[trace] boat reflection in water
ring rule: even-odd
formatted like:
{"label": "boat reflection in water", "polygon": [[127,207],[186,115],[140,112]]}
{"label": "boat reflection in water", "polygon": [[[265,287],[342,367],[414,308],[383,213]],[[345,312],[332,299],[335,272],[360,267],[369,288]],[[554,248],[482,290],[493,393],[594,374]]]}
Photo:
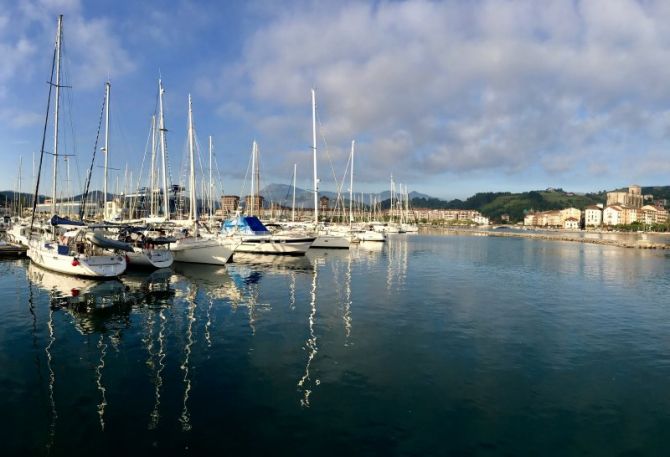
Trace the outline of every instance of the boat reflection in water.
{"label": "boat reflection in water", "polygon": [[[122,282],[118,280],[98,280],[64,275],[40,268],[31,263],[27,268],[31,291],[33,285],[49,293],[49,318],[47,324],[49,338],[45,351],[49,373],[48,388],[51,413],[50,440],[48,447],[52,447],[55,436],[57,414],[55,394],[56,374],[53,365],[53,352],[56,341],[54,321],[54,313],[63,310],[72,316],[72,322],[78,333],[84,336],[98,335],[94,345],[98,352],[93,371],[93,379],[99,395],[99,401],[96,406],[101,431],[105,429],[105,410],[107,406],[107,389],[104,384],[104,373],[106,358],[111,348],[118,352],[122,331],[129,328],[131,311],[138,306],[159,307],[160,319],[162,328],[159,332],[159,349],[157,357],[159,367],[164,359],[163,349],[165,317],[162,312],[175,292],[170,288],[171,270],[158,270],[148,275],[125,275]],[[161,370],[154,370],[155,377],[160,378]],[[159,379],[156,383],[159,390],[162,383]],[[153,313],[147,314],[153,319]]]}
{"label": "boat reflection in water", "polygon": [[287,256],[265,255],[242,253],[235,253],[232,266],[239,265],[243,265],[252,266],[262,270],[271,271],[284,271],[288,270],[303,271],[309,271],[311,263],[307,256]]}
{"label": "boat reflection in water", "polygon": [[107,280],[99,280],[84,278],[61,274],[43,269],[31,263],[27,270],[30,281],[37,286],[49,292],[51,305],[56,308],[64,307],[74,309],[79,312],[86,311],[100,310],[114,306],[125,301],[125,288],[121,282],[115,279]]}
{"label": "boat reflection in water", "polygon": [[310,397],[315,387],[320,384],[320,380],[310,370],[318,352],[318,340],[315,330],[317,307],[318,268],[322,259],[317,258],[313,263],[312,278],[310,290],[310,296],[308,322],[309,335],[304,344],[307,356],[304,373],[297,383],[297,389],[301,394],[300,403],[302,407],[310,408]]}
{"label": "boat reflection in water", "polygon": [[[115,306],[126,304],[125,287],[118,280],[100,281],[64,275],[42,269],[30,263],[27,270],[30,283],[48,292],[50,305],[47,325],[49,337],[45,351],[49,376],[48,385],[51,421],[48,448],[52,447],[55,437],[57,414],[55,394],[56,375],[53,364],[53,353],[56,337],[54,322],[54,312],[65,308],[73,317],[76,330],[83,335],[100,333],[96,346],[99,353],[94,370],[94,379],[100,400],[96,407],[101,429],[105,428],[104,415],[107,404],[106,391],[103,382],[103,372],[108,345],[105,341],[105,334],[112,330],[109,325],[115,323],[125,326],[129,309],[123,306]],[[113,342],[115,336],[110,336]]]}
{"label": "boat reflection in water", "polygon": [[[95,412],[96,422],[81,422],[82,430],[109,433],[120,428],[133,433],[145,432],[147,445],[158,435],[164,444],[189,439],[193,432],[202,433],[203,418],[211,414],[202,403],[203,387],[213,382],[212,375],[237,373],[240,380],[257,371],[256,362],[277,360],[288,381],[285,400],[301,408],[313,408],[322,381],[338,374],[322,353],[336,337],[339,348],[335,355],[340,357],[353,346],[354,294],[352,290],[352,265],[367,261],[369,255],[361,250],[318,252],[299,257],[236,255],[233,263],[224,266],[193,264],[175,264],[172,269],[161,269],[150,273],[130,272],[119,279],[102,281],[57,274],[30,264],[28,275],[36,303],[48,297],[49,311],[46,337],[40,351],[46,362],[48,387],[44,405],[50,413],[49,446],[56,450],[69,439],[64,432],[74,415],[73,405],[82,406],[90,418]],[[139,423],[121,423],[118,412],[127,410],[142,419]],[[274,339],[279,333],[289,349],[278,356]],[[172,436],[165,432],[176,427],[185,435]],[[125,387],[129,382],[135,386],[130,393]],[[237,383],[235,376],[229,376],[227,382]]]}
{"label": "boat reflection in water", "polygon": [[135,305],[140,306],[146,306],[150,308],[159,306],[170,305],[169,300],[175,296],[175,291],[171,284],[173,277],[173,273],[171,269],[165,268],[153,271],[149,274],[134,271],[126,273],[121,279],[127,290]]}
{"label": "boat reflection in water", "polygon": [[371,241],[361,241],[358,246],[359,246],[359,250],[371,252],[381,252],[384,248],[384,243],[382,243]]}

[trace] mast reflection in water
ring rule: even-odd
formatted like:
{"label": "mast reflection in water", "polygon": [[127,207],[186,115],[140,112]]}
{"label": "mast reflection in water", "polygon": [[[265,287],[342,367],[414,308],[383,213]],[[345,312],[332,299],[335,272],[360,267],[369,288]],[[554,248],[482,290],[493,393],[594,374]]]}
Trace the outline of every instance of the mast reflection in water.
{"label": "mast reflection in water", "polygon": [[5,303],[0,328],[0,412],[7,419],[0,431],[4,455],[50,455],[225,454],[238,455],[279,454],[472,455],[481,453],[519,455],[616,454],[663,455],[670,444],[662,432],[639,434],[638,430],[657,431],[670,419],[666,387],[670,372],[664,356],[670,316],[665,298],[670,287],[670,258],[661,252],[504,238],[391,234],[385,244],[352,246],[348,251],[309,251],[305,258],[240,258],[225,266],[175,265],[173,269],[123,276],[120,281],[99,282],[57,275],[18,261],[0,262],[0,303]]}

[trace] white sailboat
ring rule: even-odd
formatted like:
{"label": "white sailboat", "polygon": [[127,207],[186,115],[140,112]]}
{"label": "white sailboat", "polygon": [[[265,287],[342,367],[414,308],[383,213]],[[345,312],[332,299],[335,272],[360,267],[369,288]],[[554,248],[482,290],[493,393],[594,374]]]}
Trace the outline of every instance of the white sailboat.
{"label": "white sailboat", "polygon": [[[148,239],[144,233],[139,233],[139,236],[132,236],[132,239],[128,239],[120,240],[128,242],[132,249],[126,253],[126,259],[129,267],[146,268],[167,268],[171,266],[174,260],[172,252],[169,249],[169,243],[165,243],[157,242],[153,239]],[[105,151],[103,186],[103,213],[104,219],[108,219],[111,215],[107,202],[109,148],[110,136],[109,123],[111,83],[107,81],[105,87],[105,128],[104,153]],[[138,235],[138,231],[130,229],[129,238],[133,235]],[[153,174],[154,158],[152,154],[152,172]],[[159,81],[159,90],[162,89]],[[154,137],[155,132],[152,132],[152,137]],[[153,198],[153,186],[151,189]],[[153,185],[153,175],[152,177],[152,187]]]}
{"label": "white sailboat", "polygon": [[145,241],[141,240],[132,245],[133,251],[127,253],[128,267],[149,268],[153,268],[157,269],[164,268],[168,268],[174,263],[174,256],[167,243],[155,243],[151,240]]}
{"label": "white sailboat", "polygon": [[199,233],[196,191],[194,137],[191,95],[189,93],[189,109],[188,113],[189,125],[188,132],[190,171],[189,191],[190,195],[190,209],[188,222],[191,227],[191,231],[184,229],[177,233],[180,235],[172,246],[172,251],[176,262],[222,265],[228,262],[232,257],[233,253],[239,242],[219,236],[204,237]]}
{"label": "white sailboat", "polygon": [[311,92],[312,98],[312,133],[313,165],[314,189],[314,223],[317,236],[311,247],[316,248],[345,249],[349,249],[351,241],[350,236],[347,232],[339,231],[335,231],[321,226],[319,220],[319,209],[318,186],[319,181],[317,167],[317,152],[316,129],[316,104],[315,91],[313,88]]}
{"label": "white sailboat", "polygon": [[299,256],[304,255],[313,243],[316,237],[308,235],[302,235],[289,232],[277,234],[272,234],[255,215],[256,207],[260,208],[259,183],[258,146],[255,140],[252,147],[252,161],[250,207],[246,209],[245,217],[239,214],[234,218],[225,221],[221,230],[222,234],[240,242],[234,252],[261,255],[278,255]]}
{"label": "white sailboat", "polygon": [[127,227],[119,231],[119,239],[126,242],[133,248],[132,252],[127,253],[127,259],[129,267],[158,269],[163,268],[169,268],[173,263],[174,257],[169,247],[170,243],[175,242],[174,238],[166,237],[164,231],[147,227]]}
{"label": "white sailboat", "polygon": [[403,200],[401,205],[403,213],[403,219],[401,225],[401,229],[406,233],[418,233],[418,226],[416,223],[412,223],[410,215],[411,215],[409,200],[409,194],[406,184],[401,192]]}
{"label": "white sailboat", "polygon": [[[29,235],[27,256],[38,266],[54,271],[66,274],[87,277],[115,277],[123,273],[126,268],[125,256],[118,254],[118,250],[124,249],[125,244],[111,241],[99,236],[89,236],[84,224],[60,219],[56,216],[58,148],[59,144],[59,119],[61,76],[62,14],[58,19],[58,23],[54,61],[56,80],[53,84],[53,75],[50,83],[49,104],[51,97],[51,89],[55,87],[54,137],[51,214],[52,214],[50,230],[41,236],[33,237],[32,231],[35,215],[35,206],[33,210]],[[41,151],[43,156],[46,133],[46,127],[43,134]],[[35,202],[38,196],[39,182],[39,173],[35,191]]]}
{"label": "white sailboat", "polygon": [[350,160],[351,164],[350,173],[349,218],[349,229],[352,235],[359,241],[382,242],[386,241],[386,236],[382,233],[374,231],[369,225],[364,226],[357,229],[354,225],[353,206],[354,197],[353,190],[354,163],[355,153],[355,140],[352,140],[351,149],[351,155]]}

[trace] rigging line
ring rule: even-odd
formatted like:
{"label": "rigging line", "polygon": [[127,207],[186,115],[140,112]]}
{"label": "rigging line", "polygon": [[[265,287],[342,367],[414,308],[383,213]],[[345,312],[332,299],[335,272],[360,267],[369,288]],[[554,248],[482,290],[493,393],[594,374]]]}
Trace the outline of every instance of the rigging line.
{"label": "rigging line", "polygon": [[[197,135],[195,131],[195,126],[194,129],[194,133],[193,131],[194,141],[194,146],[195,149],[194,152],[195,155],[197,150],[197,154],[198,160],[200,166],[201,180],[201,182],[204,182],[205,174],[202,161],[201,148]],[[203,198],[202,194],[200,198]],[[197,187],[196,185],[196,189],[197,191]],[[197,193],[196,196],[197,198]]]}
{"label": "rigging line", "polygon": [[35,192],[33,198],[33,204],[29,234],[29,240],[32,240],[32,235],[34,223],[36,209],[38,198],[39,186],[42,168],[43,159],[45,151],[44,149],[45,145],[51,102],[51,97],[53,85],[53,78],[55,69],[56,57],[56,49],[54,46],[54,51],[49,86],[48,99],[44,126],[41,145],[39,163],[36,180],[35,181]]}
{"label": "rigging line", "polygon": [[[145,145],[144,155],[143,161],[146,160],[147,154],[150,149],[150,145],[152,141],[152,135],[155,135],[154,126],[154,122],[153,118],[150,122],[149,131]],[[153,193],[153,187],[155,183],[151,182],[151,178],[152,170],[149,170],[147,177],[147,182],[150,184],[147,186],[151,193]],[[156,147],[156,151],[151,150],[152,157],[156,153],[155,160],[155,164],[159,169],[158,162],[159,162],[158,157],[157,151],[160,147]],[[156,170],[152,171],[155,173]]]}
{"label": "rigging line", "polygon": [[213,154],[214,161],[217,172],[218,181],[219,185],[219,189],[221,193],[221,195],[225,195],[222,177],[221,174],[218,163],[218,160],[216,154]]}
{"label": "rigging line", "polygon": [[103,96],[103,101],[100,113],[99,121],[95,140],[93,150],[90,166],[88,171],[85,184],[84,193],[81,199],[81,205],[79,211],[79,216],[80,220],[84,220],[85,209],[89,194],[90,186],[95,159],[100,135],[106,102],[106,96]]}
{"label": "rigging line", "polygon": [[179,211],[182,212],[185,208],[185,199],[184,192],[180,191],[183,189],[186,189],[186,182],[189,181],[188,176],[188,169],[190,161],[188,155],[189,154],[188,147],[188,134],[182,146],[182,155],[179,174],[179,188],[180,196],[177,201],[177,195],[175,192],[175,201],[178,202]]}
{"label": "rigging line", "polygon": [[[261,168],[261,156],[260,147],[257,142],[256,166],[258,171],[256,175],[256,187],[258,191],[258,195],[256,195],[257,198],[260,197],[261,183],[260,184]],[[271,195],[270,201],[271,203],[274,199],[274,195]],[[259,207],[259,214],[261,209],[260,206],[260,198],[258,203]]]}
{"label": "rigging line", "polygon": [[[337,192],[336,205],[334,209],[334,212],[338,211],[338,209],[344,211],[344,197],[342,191],[345,182],[349,172],[349,168],[351,159],[351,155],[350,153],[346,164],[345,171],[343,175],[341,183],[336,183]],[[339,208],[340,203],[342,203],[342,208]]]}
{"label": "rigging line", "polygon": [[[249,173],[251,167],[252,157],[250,157],[248,163],[247,168],[243,182],[243,187],[242,185],[240,196],[240,200],[238,203],[238,208],[237,208],[239,211],[240,205],[245,195],[244,193],[246,188],[247,180]],[[247,209],[245,204],[245,210]]]}
{"label": "rigging line", "polygon": [[[170,162],[169,156],[169,152],[167,138],[168,129],[163,125],[164,129],[163,142],[163,146],[165,158],[165,163],[167,171],[167,176],[168,188],[170,188],[174,182],[173,179]],[[165,99],[163,102],[163,119],[165,118],[166,104]],[[160,97],[160,93],[158,93],[157,97]],[[176,194],[175,196],[175,204],[176,202]]]}
{"label": "rigging line", "polygon": [[[319,126],[319,130],[322,139],[325,146],[325,150],[328,160],[332,175],[337,188],[338,182],[330,154],[327,140],[325,136],[322,132],[323,130],[323,126],[321,122],[320,117],[317,110],[316,116]],[[335,207],[333,213],[337,210],[339,202],[340,194],[340,189],[337,189],[336,206]]]}
{"label": "rigging line", "polygon": [[[151,132],[147,138],[145,146],[145,153],[141,164],[140,171],[137,178],[137,184],[135,187],[135,194],[139,194],[139,189],[142,178],[145,163],[147,155],[147,151],[149,147],[150,138]],[[139,195],[135,199],[131,200],[132,202],[131,210],[131,214],[133,214],[137,203],[139,199]],[[129,190],[133,191],[132,189]],[[132,181],[131,184],[132,187]],[[146,193],[145,196],[146,198]]]}
{"label": "rigging line", "polygon": [[[65,91],[65,101],[67,108],[68,122],[70,130],[72,152],[70,155],[76,156],[77,152],[77,145],[74,118],[74,106],[72,92],[70,91]],[[63,63],[61,66],[62,79],[65,84],[60,87],[67,88],[71,88],[72,86],[66,83],[70,83],[70,72],[69,74],[70,62],[68,48],[63,36],[61,39],[61,52]],[[64,150],[68,151],[67,141],[67,137],[64,136]],[[72,191],[72,187],[70,185],[70,191]]]}
{"label": "rigging line", "polygon": [[[132,149],[129,146],[130,142],[128,140],[125,129],[118,115],[118,113],[122,112],[122,109],[119,109],[119,99],[118,95],[115,99],[115,104],[116,108],[110,112],[111,121],[115,130],[120,138],[121,148],[117,147],[116,148],[117,151],[128,151]],[[110,164],[110,169],[114,170],[113,169]]]}
{"label": "rigging line", "polygon": [[[138,191],[140,184],[142,177],[143,171],[143,167],[147,156],[147,152],[149,148],[149,144],[151,140],[152,130],[152,126],[150,126],[149,133],[146,140],[145,145],[144,153],[142,163],[142,167],[139,175],[138,176]],[[134,213],[136,201],[138,199],[131,199],[129,211],[130,215]],[[125,207],[125,201],[123,206]],[[131,191],[132,193],[132,188]],[[146,206],[146,202],[145,203]]]}
{"label": "rigging line", "polygon": [[289,195],[290,195],[293,189],[293,182],[294,174],[292,171],[290,180],[291,184],[287,189],[287,191],[286,195],[282,201],[282,204],[286,203],[287,205],[288,203]]}
{"label": "rigging line", "polygon": [[323,126],[320,119],[318,112],[316,114],[319,127],[319,131],[321,135],[321,137],[325,146],[325,150],[329,163],[334,180],[336,186],[338,181],[336,175],[332,161],[332,159],[329,153],[329,146],[327,140],[325,136],[322,132],[323,130]]}

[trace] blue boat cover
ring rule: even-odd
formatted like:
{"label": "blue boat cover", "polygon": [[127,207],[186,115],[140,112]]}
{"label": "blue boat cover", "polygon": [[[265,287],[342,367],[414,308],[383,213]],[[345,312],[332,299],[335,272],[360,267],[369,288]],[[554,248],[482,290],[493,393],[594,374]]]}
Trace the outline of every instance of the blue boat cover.
{"label": "blue boat cover", "polygon": [[249,235],[265,235],[270,233],[269,231],[257,217],[253,216],[240,216],[236,218],[227,220],[223,223],[222,232],[225,233],[232,233],[236,232]]}
{"label": "blue boat cover", "polygon": [[86,225],[82,222],[78,221],[73,221],[69,219],[60,217],[56,215],[54,215],[51,219],[51,225],[54,226],[63,225],[80,226],[84,226]]}

